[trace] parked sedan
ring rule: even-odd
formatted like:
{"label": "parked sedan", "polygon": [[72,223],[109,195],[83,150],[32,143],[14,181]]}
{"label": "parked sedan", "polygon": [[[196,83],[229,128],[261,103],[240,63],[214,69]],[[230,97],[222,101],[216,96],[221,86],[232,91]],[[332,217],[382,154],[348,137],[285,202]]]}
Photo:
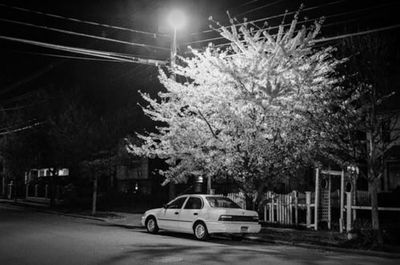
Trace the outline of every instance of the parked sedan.
{"label": "parked sedan", "polygon": [[178,232],[189,233],[193,233],[196,238],[200,240],[206,240],[210,234],[229,234],[236,239],[241,239],[245,233],[258,233],[261,229],[257,212],[241,209],[237,204],[227,197],[214,195],[202,195],[197,194],[193,195],[183,195],[176,198],[167,204],[162,208],[147,210],[142,218],[142,223],[150,233],[157,233],[159,229]]}

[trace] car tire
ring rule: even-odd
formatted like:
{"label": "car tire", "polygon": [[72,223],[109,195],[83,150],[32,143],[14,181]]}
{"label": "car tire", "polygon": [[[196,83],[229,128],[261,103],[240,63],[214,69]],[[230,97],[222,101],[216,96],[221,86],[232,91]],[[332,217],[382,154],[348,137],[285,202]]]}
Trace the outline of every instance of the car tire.
{"label": "car tire", "polygon": [[242,241],[244,237],[243,235],[231,235],[231,239],[234,241]]}
{"label": "car tire", "polygon": [[209,236],[208,231],[206,225],[202,222],[197,222],[194,226],[194,235],[196,238],[197,239],[203,241],[207,240]]}
{"label": "car tire", "polygon": [[153,234],[157,233],[159,229],[157,223],[156,219],[152,216],[150,217],[148,217],[145,224],[146,224],[146,229],[149,233],[153,233]]}

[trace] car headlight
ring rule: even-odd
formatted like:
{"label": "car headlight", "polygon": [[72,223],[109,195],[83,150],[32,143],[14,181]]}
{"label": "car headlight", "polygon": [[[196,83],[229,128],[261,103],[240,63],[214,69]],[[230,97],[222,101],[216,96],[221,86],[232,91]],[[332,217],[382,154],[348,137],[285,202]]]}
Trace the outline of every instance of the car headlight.
{"label": "car headlight", "polygon": [[226,215],[221,215],[218,220],[221,221],[231,221],[233,217],[234,216]]}
{"label": "car headlight", "polygon": [[259,216],[252,216],[253,220],[254,221],[258,222],[259,220]]}

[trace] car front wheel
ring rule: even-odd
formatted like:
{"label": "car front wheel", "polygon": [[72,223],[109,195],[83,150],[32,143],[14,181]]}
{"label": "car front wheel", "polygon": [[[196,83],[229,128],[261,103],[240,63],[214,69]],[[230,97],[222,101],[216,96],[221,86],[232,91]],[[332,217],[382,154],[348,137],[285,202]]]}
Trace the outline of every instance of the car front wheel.
{"label": "car front wheel", "polygon": [[159,229],[157,223],[156,219],[153,217],[149,217],[146,222],[146,228],[149,233],[157,233]]}
{"label": "car front wheel", "polygon": [[194,229],[194,234],[196,238],[196,239],[201,240],[207,240],[209,235],[206,227],[204,223],[200,222],[199,222],[195,224]]}

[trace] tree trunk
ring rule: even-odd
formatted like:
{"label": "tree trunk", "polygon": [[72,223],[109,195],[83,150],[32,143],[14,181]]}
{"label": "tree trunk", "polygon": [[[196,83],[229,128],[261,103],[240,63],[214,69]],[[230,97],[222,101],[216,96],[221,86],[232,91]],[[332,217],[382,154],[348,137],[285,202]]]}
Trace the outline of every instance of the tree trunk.
{"label": "tree trunk", "polygon": [[98,181],[97,174],[94,174],[93,179],[93,188],[92,205],[92,215],[94,215],[96,214],[97,198]]}
{"label": "tree trunk", "polygon": [[384,245],[383,244],[383,239],[380,227],[379,219],[378,202],[378,184],[379,179],[373,178],[369,178],[369,191],[371,198],[371,211],[372,229],[376,238],[376,243],[380,246]]}
{"label": "tree trunk", "polygon": [[176,196],[176,192],[175,183],[171,182],[170,181],[168,185],[169,191],[169,200],[171,200],[175,198]]}
{"label": "tree trunk", "polygon": [[211,194],[212,182],[211,176],[208,176],[207,179],[207,194]]}

